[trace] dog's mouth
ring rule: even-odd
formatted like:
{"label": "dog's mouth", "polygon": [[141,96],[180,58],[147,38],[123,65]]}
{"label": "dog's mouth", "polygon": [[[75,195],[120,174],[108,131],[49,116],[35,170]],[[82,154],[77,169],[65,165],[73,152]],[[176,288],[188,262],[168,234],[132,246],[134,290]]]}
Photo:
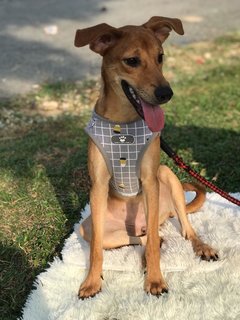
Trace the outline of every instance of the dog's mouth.
{"label": "dog's mouth", "polygon": [[121,84],[122,88],[126,96],[135,109],[136,111],[142,119],[144,119],[147,125],[152,132],[159,132],[163,129],[164,125],[164,114],[163,110],[158,106],[160,105],[153,105],[145,101],[139,96],[134,88],[127,83],[127,81],[123,80],[122,79]]}

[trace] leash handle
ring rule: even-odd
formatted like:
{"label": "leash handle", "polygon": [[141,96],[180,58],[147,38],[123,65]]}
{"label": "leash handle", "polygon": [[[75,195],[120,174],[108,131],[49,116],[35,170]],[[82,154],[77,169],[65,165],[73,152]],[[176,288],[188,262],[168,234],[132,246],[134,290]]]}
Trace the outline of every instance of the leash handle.
{"label": "leash handle", "polygon": [[219,188],[211,182],[207,180],[190,167],[189,165],[185,164],[182,158],[178,156],[166,142],[161,136],[160,138],[161,148],[169,157],[173,159],[176,165],[187,172],[192,176],[203,184],[229,201],[239,206],[240,206],[240,200],[237,199],[233,197],[226,192]]}

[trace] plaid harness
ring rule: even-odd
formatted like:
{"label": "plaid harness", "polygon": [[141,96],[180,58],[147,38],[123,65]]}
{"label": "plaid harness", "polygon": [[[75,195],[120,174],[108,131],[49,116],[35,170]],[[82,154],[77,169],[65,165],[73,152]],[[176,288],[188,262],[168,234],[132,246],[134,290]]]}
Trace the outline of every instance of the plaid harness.
{"label": "plaid harness", "polygon": [[86,132],[98,147],[102,154],[106,162],[108,170],[111,175],[110,185],[113,187],[116,192],[122,196],[134,196],[141,192],[140,171],[141,161],[147,148],[151,142],[160,133],[152,133],[142,119],[133,122],[125,123],[115,123],[104,118],[93,112],[92,117],[85,129]]}

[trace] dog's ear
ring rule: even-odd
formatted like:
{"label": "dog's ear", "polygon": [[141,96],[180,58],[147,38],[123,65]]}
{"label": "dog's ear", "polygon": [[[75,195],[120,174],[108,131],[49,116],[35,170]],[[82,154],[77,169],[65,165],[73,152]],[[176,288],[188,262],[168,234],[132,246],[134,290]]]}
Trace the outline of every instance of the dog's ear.
{"label": "dog's ear", "polygon": [[116,28],[113,27],[107,24],[103,23],[104,24],[99,24],[90,28],[80,29],[76,31],[75,39],[74,43],[76,47],[81,47],[86,45],[89,44],[91,50],[103,56],[109,48],[113,46],[121,36],[122,32]]}
{"label": "dog's ear", "polygon": [[177,33],[183,36],[184,32],[181,20],[176,18],[170,18],[157,16],[153,16],[155,17],[150,18],[150,20],[144,24],[143,25],[144,27],[152,30],[155,34],[158,39],[163,43],[169,35],[169,33],[173,30]]}

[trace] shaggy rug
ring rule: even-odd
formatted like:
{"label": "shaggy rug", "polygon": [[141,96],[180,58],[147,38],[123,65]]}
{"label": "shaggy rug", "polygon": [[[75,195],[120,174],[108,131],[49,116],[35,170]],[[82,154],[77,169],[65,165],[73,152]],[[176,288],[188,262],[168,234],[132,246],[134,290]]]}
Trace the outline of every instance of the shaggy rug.
{"label": "shaggy rug", "polygon": [[[189,216],[190,221],[201,238],[219,251],[220,260],[216,262],[210,262],[202,261],[194,255],[190,242],[183,239],[180,234],[178,221],[174,218],[168,220],[161,229],[164,239],[161,251],[161,267],[166,280],[169,286],[169,293],[158,298],[146,294],[143,289],[144,277],[141,267],[143,248],[139,246],[131,246],[113,250],[104,251],[103,281],[102,292],[94,297],[82,301],[78,299],[77,294],[81,282],[86,275],[88,264],[89,246],[78,234],[79,224],[75,226],[75,230],[65,243],[62,253],[62,260],[56,259],[45,272],[41,273],[36,280],[35,287],[29,296],[23,310],[22,320],[134,320],[153,320],[157,319],[186,320],[240,319],[240,208],[228,202],[215,193],[208,193],[207,199],[201,211]],[[82,214],[85,218],[89,213],[89,205]],[[188,193],[186,197],[191,197],[192,193]],[[239,192],[235,197],[240,198]]]}

